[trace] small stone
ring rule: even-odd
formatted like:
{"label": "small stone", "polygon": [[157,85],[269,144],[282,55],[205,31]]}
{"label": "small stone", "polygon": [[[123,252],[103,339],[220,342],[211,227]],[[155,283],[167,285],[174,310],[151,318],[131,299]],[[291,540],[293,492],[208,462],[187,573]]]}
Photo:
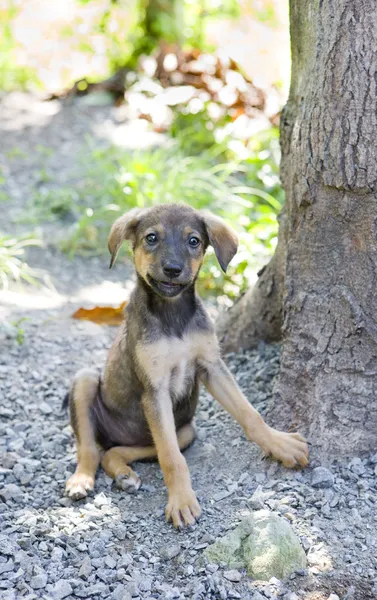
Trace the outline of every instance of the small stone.
{"label": "small stone", "polygon": [[58,502],[61,506],[68,507],[72,505],[72,499],[68,497],[62,497],[64,498],[59,498]]}
{"label": "small stone", "polygon": [[351,471],[357,475],[362,475],[365,473],[366,469],[362,461],[359,457],[354,457],[349,464],[348,467]]}
{"label": "small stone", "polygon": [[208,543],[206,542],[202,542],[200,543],[195,545],[194,548],[194,549],[198,551],[203,549],[207,547],[208,545]]}
{"label": "small stone", "polygon": [[56,600],[62,600],[71,594],[73,590],[71,586],[67,580],[62,579],[57,581],[53,589],[52,590],[52,597]]}
{"label": "small stone", "polygon": [[147,577],[143,577],[139,582],[138,587],[141,592],[146,592],[151,590],[152,585],[152,581],[151,579]]}
{"label": "small stone", "polygon": [[215,539],[215,538],[213,535],[209,533],[205,533],[202,537],[200,541],[201,543],[205,543],[210,544],[214,543]]}
{"label": "small stone", "polygon": [[213,495],[213,499],[217,502],[222,500],[228,497],[233,494],[233,491],[223,490],[219,492],[218,492]]}
{"label": "small stone", "polygon": [[253,494],[248,501],[250,508],[257,510],[263,509],[265,506],[265,502],[271,498],[275,495],[275,491],[263,491],[262,486],[258,486]]}
{"label": "small stone", "polygon": [[13,571],[15,567],[14,562],[11,560],[9,560],[5,563],[0,563],[0,575],[4,573],[7,573]]}
{"label": "small stone", "polygon": [[116,561],[110,556],[106,556],[105,559],[105,563],[108,568],[113,569],[116,567]]}
{"label": "small stone", "polygon": [[96,495],[94,499],[93,503],[96,508],[99,508],[103,506],[107,506],[111,505],[111,498],[107,497],[104,493],[99,493],[101,494]]}
{"label": "small stone", "polygon": [[181,548],[179,544],[170,544],[160,548],[160,557],[165,560],[170,560],[174,558],[180,554]]}
{"label": "small stone", "polygon": [[127,590],[131,596],[131,597],[135,597],[139,596],[139,592],[137,584],[134,582],[129,582],[127,586]]}
{"label": "small stone", "polygon": [[114,527],[113,531],[118,540],[122,541],[123,540],[126,538],[127,530],[127,528],[123,525],[118,523],[116,527]]}
{"label": "small stone", "polygon": [[46,588],[45,587],[47,583],[47,574],[45,573],[40,573],[31,578],[30,582],[30,586],[34,589],[36,589],[34,590]]}
{"label": "small stone", "polygon": [[1,536],[0,539],[0,554],[6,555],[9,556],[14,555],[15,551],[15,548],[11,541],[5,536]]}
{"label": "small stone", "polygon": [[333,486],[334,482],[334,477],[330,470],[324,467],[316,467],[312,473],[312,487],[317,488],[329,488]]}
{"label": "small stone", "polygon": [[51,561],[56,562],[61,562],[63,558],[63,549],[59,547],[54,547],[51,553]]}
{"label": "small stone", "polygon": [[328,600],[340,600],[339,596],[337,594],[333,593],[332,592],[328,598]]}
{"label": "small stone", "polygon": [[132,555],[127,553],[124,553],[119,559],[117,563],[117,568],[119,569],[126,568],[131,565],[132,565],[133,561]]}
{"label": "small stone", "polygon": [[218,569],[219,568],[218,565],[209,563],[206,566],[206,570],[212,573],[216,572]]}
{"label": "small stone", "polygon": [[238,483],[239,485],[244,483],[245,482],[250,479],[250,474],[247,472],[243,472],[240,477],[239,476]]}
{"label": "small stone", "polygon": [[93,538],[89,544],[89,555],[93,558],[103,557],[106,553],[105,546],[104,542],[100,539],[96,538]]}
{"label": "small stone", "polygon": [[242,577],[241,573],[237,570],[228,570],[230,571],[226,571],[223,573],[224,579],[225,577],[228,581],[235,582],[239,582],[242,578]]}
{"label": "small stone", "polygon": [[17,502],[18,502],[22,499],[23,495],[23,493],[21,489],[15,484],[7,484],[7,485],[0,489],[0,498],[6,503],[10,501],[11,500]]}
{"label": "small stone", "polygon": [[92,566],[91,561],[89,556],[86,556],[83,561],[80,568],[79,572],[79,576],[85,579],[88,579],[92,571]]}
{"label": "small stone", "polygon": [[42,414],[47,415],[52,413],[52,409],[51,407],[48,403],[44,402],[42,402],[39,406],[39,408],[42,413]]}
{"label": "small stone", "polygon": [[107,586],[103,583],[98,582],[100,583],[96,583],[90,587],[87,591],[89,595],[99,595],[101,598],[107,591]]}
{"label": "small stone", "polygon": [[132,598],[131,594],[128,591],[124,585],[119,584],[112,593],[111,600],[131,600]]}

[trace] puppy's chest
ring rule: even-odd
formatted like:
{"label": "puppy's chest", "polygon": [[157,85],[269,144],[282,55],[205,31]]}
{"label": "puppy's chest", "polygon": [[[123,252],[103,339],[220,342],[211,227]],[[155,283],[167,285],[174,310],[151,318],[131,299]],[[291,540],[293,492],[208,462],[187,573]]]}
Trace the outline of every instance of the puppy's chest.
{"label": "puppy's chest", "polygon": [[203,336],[195,338],[191,336],[185,339],[169,338],[163,338],[151,344],[141,344],[137,346],[136,351],[137,361],[148,380],[156,390],[168,390],[173,398],[178,399],[190,393],[194,382],[198,361],[205,352],[207,343],[203,346]]}
{"label": "puppy's chest", "polygon": [[169,391],[172,398],[178,400],[189,393],[190,393],[195,379],[195,371],[196,371],[194,362],[183,359],[172,367],[170,372]]}

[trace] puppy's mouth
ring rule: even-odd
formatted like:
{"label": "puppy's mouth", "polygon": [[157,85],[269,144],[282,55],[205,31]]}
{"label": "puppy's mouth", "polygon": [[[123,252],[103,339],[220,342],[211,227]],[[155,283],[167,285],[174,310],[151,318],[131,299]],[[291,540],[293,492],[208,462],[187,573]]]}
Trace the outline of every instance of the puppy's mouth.
{"label": "puppy's mouth", "polygon": [[157,280],[148,275],[148,281],[152,288],[154,289],[161,295],[169,297],[173,297],[179,295],[185,288],[187,284],[178,283],[170,281],[165,281]]}

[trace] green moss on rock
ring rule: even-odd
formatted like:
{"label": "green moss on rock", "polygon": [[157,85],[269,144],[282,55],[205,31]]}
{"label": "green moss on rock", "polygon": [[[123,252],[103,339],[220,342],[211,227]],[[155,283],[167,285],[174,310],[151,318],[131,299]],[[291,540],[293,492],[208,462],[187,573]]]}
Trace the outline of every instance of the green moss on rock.
{"label": "green moss on rock", "polygon": [[205,556],[212,562],[218,563],[222,562],[233,568],[246,568],[252,578],[260,580],[268,580],[272,577],[284,579],[297,570],[306,568],[307,564],[306,556],[299,540],[288,523],[276,514],[266,510],[261,510],[250,514],[230,533],[218,540],[206,549]]}

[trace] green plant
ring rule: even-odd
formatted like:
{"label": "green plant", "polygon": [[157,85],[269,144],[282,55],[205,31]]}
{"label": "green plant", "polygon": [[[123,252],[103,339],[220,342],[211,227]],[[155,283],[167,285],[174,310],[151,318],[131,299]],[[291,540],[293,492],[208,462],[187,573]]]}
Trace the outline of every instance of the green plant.
{"label": "green plant", "polygon": [[0,235],[0,288],[7,288],[11,280],[18,282],[25,281],[36,286],[41,279],[45,279],[45,274],[41,270],[32,268],[24,261],[25,248],[29,246],[41,246],[40,240],[29,237],[18,238],[5,235]]}
{"label": "green plant", "polygon": [[[51,220],[57,218],[65,218],[72,213],[79,200],[79,196],[75,189],[67,187],[53,188],[49,189],[45,187],[35,193],[30,202],[30,207],[33,207],[34,216],[42,217],[46,220]],[[48,183],[52,178],[43,170],[39,171],[41,177],[44,173],[46,176],[42,183]]]}
{"label": "green plant", "polygon": [[277,131],[272,130],[255,138],[248,148],[249,156],[244,160],[237,159],[229,148],[215,144],[195,155],[187,155],[176,141],[157,149],[129,152],[116,148],[85,152],[87,173],[82,183],[85,194],[77,192],[76,200],[71,203],[72,212],[78,216],[70,234],[66,235],[60,247],[72,256],[77,252],[87,254],[102,252],[106,247],[106,238],[111,224],[117,216],[135,206],[142,207],[164,202],[184,202],[198,209],[208,209],[229,221],[239,233],[241,248],[224,276],[210,250],[199,278],[200,290],[207,294],[220,294],[224,303],[232,302],[245,288],[254,275],[261,260],[267,259],[275,247],[277,231],[277,216],[283,204],[284,196],[278,178],[278,167],[279,155]]}
{"label": "green plant", "polygon": [[209,110],[209,102],[201,110],[197,112],[189,112],[188,107],[184,107],[175,113],[174,118],[169,131],[170,136],[177,141],[179,148],[186,154],[193,155],[211,149],[213,155],[215,147],[217,156],[226,155],[227,151],[227,140],[225,137],[220,143],[217,139],[216,132],[230,122],[230,117],[227,115],[223,115],[215,121]]}
{"label": "green plant", "polygon": [[15,321],[11,321],[11,325],[16,328],[17,332],[16,336],[16,340],[19,345],[23,345],[25,338],[25,331],[23,327],[21,327],[21,323],[26,322],[24,321],[30,320],[26,317],[23,317]]}

